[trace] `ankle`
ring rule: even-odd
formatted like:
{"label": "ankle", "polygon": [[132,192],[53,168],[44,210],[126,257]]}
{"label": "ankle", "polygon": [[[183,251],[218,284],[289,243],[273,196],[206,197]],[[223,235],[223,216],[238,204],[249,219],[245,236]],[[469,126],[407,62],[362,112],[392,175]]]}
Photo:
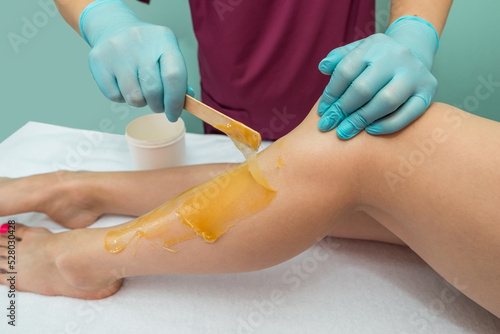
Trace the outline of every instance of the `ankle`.
{"label": "ankle", "polygon": [[54,182],[48,192],[48,198],[53,201],[70,201],[70,203],[77,203],[81,209],[95,212],[99,212],[100,200],[95,182],[94,183],[93,173],[85,171],[58,171],[53,174]]}
{"label": "ankle", "polygon": [[56,268],[61,276],[72,286],[76,288],[89,291],[94,290],[100,290],[104,297],[109,295],[116,291],[116,285],[121,285],[122,277],[117,274],[108,264],[104,263],[103,254],[104,249],[97,234],[98,229],[77,229],[66,232],[60,233],[53,249]]}

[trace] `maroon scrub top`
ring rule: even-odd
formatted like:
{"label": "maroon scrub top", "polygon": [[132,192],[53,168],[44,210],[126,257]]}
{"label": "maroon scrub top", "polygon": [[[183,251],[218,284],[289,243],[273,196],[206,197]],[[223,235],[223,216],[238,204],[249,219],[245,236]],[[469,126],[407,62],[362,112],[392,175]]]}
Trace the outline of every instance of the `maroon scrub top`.
{"label": "maroon scrub top", "polygon": [[[260,132],[263,139],[274,140],[284,136],[301,122],[322,93],[329,80],[328,76],[321,74],[318,69],[319,62],[333,49],[373,34],[375,27],[375,0],[190,0],[194,30],[199,44],[198,52],[203,102]],[[205,133],[220,133],[219,131],[205,124]]]}

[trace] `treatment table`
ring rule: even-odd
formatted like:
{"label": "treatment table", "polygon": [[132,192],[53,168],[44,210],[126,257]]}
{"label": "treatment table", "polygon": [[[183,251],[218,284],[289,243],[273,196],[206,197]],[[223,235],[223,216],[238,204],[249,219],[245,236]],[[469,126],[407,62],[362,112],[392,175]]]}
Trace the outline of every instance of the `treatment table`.
{"label": "treatment table", "polygon": [[[326,238],[310,249],[289,261],[268,269],[250,273],[217,275],[163,275],[126,278],[122,288],[114,295],[102,300],[91,301],[18,292],[16,302],[16,327],[7,325],[8,289],[0,285],[0,333],[49,333],[53,334],[100,333],[318,333],[360,334],[367,333],[442,333],[451,334],[466,333],[489,334],[500,333],[500,320],[457,291],[408,248],[376,242]],[[33,122],[29,122],[0,144],[0,176],[18,177],[55,171],[59,169],[101,171],[124,171],[133,169],[124,136],[68,128]],[[243,157],[226,136],[187,133],[186,138],[188,164],[243,161]],[[0,219],[2,224],[10,218],[31,226],[43,226],[57,233],[66,230],[42,214],[28,213]],[[109,226],[129,221],[133,217],[105,215],[89,228]],[[10,195],[0,190],[0,200]]]}

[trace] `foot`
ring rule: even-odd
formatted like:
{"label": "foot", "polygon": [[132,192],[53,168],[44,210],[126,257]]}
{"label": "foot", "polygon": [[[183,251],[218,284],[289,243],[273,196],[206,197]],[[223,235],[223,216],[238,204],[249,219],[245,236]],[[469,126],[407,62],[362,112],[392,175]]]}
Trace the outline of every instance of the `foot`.
{"label": "foot", "polygon": [[[9,231],[0,235],[0,284],[10,286],[8,279],[12,276],[6,272],[14,271],[18,273],[15,277],[15,286],[17,291],[25,291],[52,296],[65,296],[82,299],[97,299],[104,298],[113,294],[121,287],[122,280],[113,275],[109,269],[100,269],[94,258],[88,255],[92,250],[92,242],[85,230],[77,230],[57,234],[53,234],[45,228],[32,228],[19,224],[15,224],[15,230],[11,227]],[[10,268],[8,261],[13,261],[9,256],[7,247],[10,234],[16,236],[15,247],[15,268]],[[86,249],[80,247],[74,247],[78,241],[90,246]]]}
{"label": "foot", "polygon": [[6,178],[0,178],[0,193],[5,200],[0,202],[0,216],[7,216],[27,212],[40,212],[48,215],[51,219],[65,227],[73,229],[86,227],[96,221],[102,213],[99,209],[97,201],[94,200],[89,192],[89,186],[85,179],[88,178],[90,173],[86,172],[78,172],[60,171],[54,173],[35,175],[16,179]]}

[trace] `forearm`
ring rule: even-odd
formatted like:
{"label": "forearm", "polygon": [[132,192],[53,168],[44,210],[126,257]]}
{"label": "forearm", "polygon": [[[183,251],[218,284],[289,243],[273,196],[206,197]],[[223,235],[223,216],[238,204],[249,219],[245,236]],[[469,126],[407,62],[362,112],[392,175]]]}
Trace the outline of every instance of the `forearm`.
{"label": "forearm", "polygon": [[441,35],[445,25],[453,0],[421,0],[417,1],[413,0],[391,0],[391,12],[389,25],[399,18],[408,15],[419,17],[427,21],[432,24],[438,33],[438,35]]}
{"label": "forearm", "polygon": [[77,33],[81,35],[79,24],[80,16],[84,9],[91,3],[96,0],[54,0],[55,3],[60,13],[64,19]]}

